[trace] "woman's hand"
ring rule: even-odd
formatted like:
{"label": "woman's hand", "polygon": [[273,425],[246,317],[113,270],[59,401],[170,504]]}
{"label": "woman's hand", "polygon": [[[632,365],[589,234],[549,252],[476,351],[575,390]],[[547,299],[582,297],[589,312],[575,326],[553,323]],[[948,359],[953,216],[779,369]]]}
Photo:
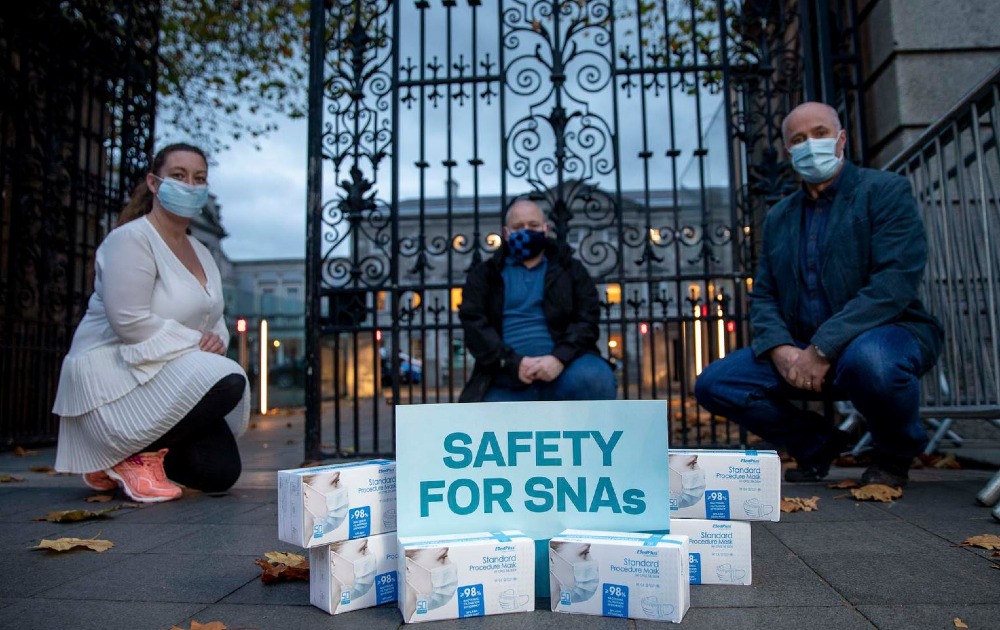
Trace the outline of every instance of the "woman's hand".
{"label": "woman's hand", "polygon": [[226,349],[220,336],[213,332],[204,332],[199,343],[199,349],[202,351],[223,355]]}

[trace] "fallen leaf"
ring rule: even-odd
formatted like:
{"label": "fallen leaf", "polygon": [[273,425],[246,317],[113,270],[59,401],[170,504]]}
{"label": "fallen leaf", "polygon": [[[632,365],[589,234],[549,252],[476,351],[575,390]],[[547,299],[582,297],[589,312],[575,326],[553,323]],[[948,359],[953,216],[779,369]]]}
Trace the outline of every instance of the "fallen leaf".
{"label": "fallen leaf", "polygon": [[23,482],[24,478],[16,475],[4,474],[0,474],[0,483]]}
{"label": "fallen leaf", "polygon": [[75,522],[79,521],[109,518],[107,515],[111,512],[116,511],[119,507],[114,507],[96,511],[84,510],[77,510],[55,511],[49,513],[44,517],[40,517],[32,520],[39,521],[45,521],[57,523]]}
{"label": "fallen leaf", "polygon": [[196,621],[192,620],[190,630],[227,630],[226,626],[222,622],[216,621],[210,622],[206,624],[202,624]]}
{"label": "fallen leaf", "polygon": [[842,489],[857,488],[861,485],[855,480],[847,479],[849,480],[844,480],[837,483],[827,484],[827,488],[836,489]]}
{"label": "fallen leaf", "polygon": [[52,473],[56,472],[52,466],[45,465],[43,466],[33,466],[29,467],[29,472],[44,473]]}
{"label": "fallen leaf", "polygon": [[[969,547],[973,546],[982,548],[988,550],[1000,550],[1000,536],[992,534],[984,534],[966,538],[959,546],[964,546]],[[994,554],[996,557],[998,554]]]}
{"label": "fallen leaf", "polygon": [[78,548],[84,548],[93,550],[100,553],[106,551],[115,545],[107,540],[70,538],[61,538],[52,540],[42,539],[38,545],[29,549],[43,549],[62,552]]}
{"label": "fallen leaf", "polygon": [[810,498],[798,497],[786,497],[782,498],[781,502],[780,511],[788,513],[802,511],[809,512],[818,510],[818,505],[819,497],[815,496]]}
{"label": "fallen leaf", "polygon": [[856,489],[852,489],[850,493],[856,500],[863,501],[868,501],[891,502],[895,499],[902,497],[903,493],[901,488],[896,488],[882,484],[868,484]]}
{"label": "fallen leaf", "polygon": [[969,628],[969,626],[963,622],[960,618],[956,617],[955,619],[954,617],[953,623],[956,628]]}
{"label": "fallen leaf", "polygon": [[85,498],[85,502],[92,503],[105,503],[110,501],[113,499],[112,495],[99,494],[91,496]]}
{"label": "fallen leaf", "polygon": [[122,508],[141,508],[142,506],[141,504],[133,502],[122,502],[119,507]]}
{"label": "fallen leaf", "polygon": [[278,563],[287,565],[291,567],[298,567],[309,564],[306,558],[302,555],[288,552],[268,552],[263,555],[273,563],[278,564]]}
{"label": "fallen leaf", "polygon": [[[309,581],[309,563],[304,557],[297,554],[277,552],[269,552],[264,554],[267,559],[255,559],[255,563],[262,569],[261,580],[265,585],[280,581],[300,580]],[[290,565],[280,560],[288,560],[294,564]]]}
{"label": "fallen leaf", "polygon": [[27,450],[20,446],[15,446],[12,452],[14,456],[21,457],[27,457],[34,456],[38,455],[38,451],[34,450]]}
{"label": "fallen leaf", "polygon": [[942,457],[938,458],[932,465],[934,468],[941,469],[962,469],[961,465],[957,460],[954,453],[949,453]]}

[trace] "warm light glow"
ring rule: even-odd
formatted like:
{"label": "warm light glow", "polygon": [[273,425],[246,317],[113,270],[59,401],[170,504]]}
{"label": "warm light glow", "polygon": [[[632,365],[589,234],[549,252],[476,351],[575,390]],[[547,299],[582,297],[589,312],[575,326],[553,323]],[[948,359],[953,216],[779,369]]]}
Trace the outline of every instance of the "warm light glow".
{"label": "warm light glow", "polygon": [[621,286],[618,284],[609,284],[605,290],[608,304],[619,304],[621,301]]}
{"label": "warm light glow", "polygon": [[237,318],[236,325],[236,331],[241,334],[247,333],[247,322],[246,318]]}
{"label": "warm light glow", "polygon": [[500,235],[496,233],[491,233],[486,236],[486,243],[491,249],[495,249],[499,248],[502,244],[502,239]]}
{"label": "warm light glow", "polygon": [[642,324],[641,322],[639,328],[640,334],[645,335],[649,332],[649,327],[647,323],[643,322]]}
{"label": "warm light glow", "polygon": [[728,333],[732,333],[735,332],[735,327],[736,329],[735,322],[733,321],[727,321],[726,324],[726,329]]}
{"label": "warm light glow", "polygon": [[749,235],[751,233],[751,229],[750,226],[744,226],[743,230],[745,235]]}
{"label": "warm light glow", "polygon": [[718,310],[717,334],[718,340],[718,358],[724,358],[726,355],[725,332],[725,323],[723,317],[723,312],[720,306]]}
{"label": "warm light glow", "polygon": [[450,289],[451,309],[453,311],[458,311],[463,299],[463,287],[454,287]]}
{"label": "warm light glow", "polygon": [[657,228],[649,228],[649,238],[652,243],[657,244],[661,242],[662,238],[661,231]]}
{"label": "warm light glow", "polygon": [[260,414],[266,414],[268,410],[268,401],[267,397],[268,387],[268,346],[267,342],[268,332],[268,325],[267,320],[262,319],[260,325],[260,403]]}
{"label": "warm light glow", "polygon": [[463,235],[457,235],[453,237],[451,244],[454,250],[459,250],[465,245],[466,241],[466,237]]}
{"label": "warm light glow", "polygon": [[617,347],[618,345],[618,341],[613,339],[608,341],[608,347],[613,349]]}
{"label": "warm light glow", "polygon": [[689,289],[689,294],[691,301],[695,301],[699,299],[700,295],[700,286],[696,285],[697,284],[692,284]]}
{"label": "warm light glow", "polygon": [[382,340],[382,332],[379,328],[378,330],[377,328],[375,338],[377,342],[381,342]]}
{"label": "warm light glow", "polygon": [[410,308],[416,308],[420,306],[421,300],[421,296],[419,292],[412,292],[410,296]]}
{"label": "warm light glow", "polygon": [[700,319],[701,315],[701,310],[699,305],[695,305],[693,310],[695,319],[693,323],[694,329],[694,348],[695,370],[695,376],[700,375],[703,369],[702,352],[702,338],[701,323]]}
{"label": "warm light glow", "polygon": [[747,290],[752,292],[753,286],[753,279],[751,278],[747,278],[746,281]]}
{"label": "warm light glow", "polygon": [[275,348],[279,348],[281,344],[279,340],[275,339],[273,342],[273,347]]}

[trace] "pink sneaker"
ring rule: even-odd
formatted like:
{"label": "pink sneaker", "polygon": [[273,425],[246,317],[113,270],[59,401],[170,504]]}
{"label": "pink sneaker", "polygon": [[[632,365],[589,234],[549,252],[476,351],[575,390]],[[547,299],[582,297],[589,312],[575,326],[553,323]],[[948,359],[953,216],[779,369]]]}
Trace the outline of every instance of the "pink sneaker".
{"label": "pink sneaker", "polygon": [[103,470],[83,474],[83,480],[88,487],[96,491],[110,491],[114,490],[118,487],[118,483],[109,477],[107,473]]}
{"label": "pink sneaker", "polygon": [[144,452],[129,457],[107,471],[109,477],[119,482],[128,496],[137,502],[162,502],[180,498],[182,494],[182,489],[167,479],[163,467],[163,461],[168,449],[162,449],[156,453]]}

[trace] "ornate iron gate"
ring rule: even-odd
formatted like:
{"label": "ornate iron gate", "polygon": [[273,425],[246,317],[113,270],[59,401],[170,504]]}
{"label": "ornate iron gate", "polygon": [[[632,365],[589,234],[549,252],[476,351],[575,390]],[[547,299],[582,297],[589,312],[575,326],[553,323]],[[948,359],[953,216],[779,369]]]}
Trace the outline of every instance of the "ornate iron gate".
{"label": "ornate iron gate", "polygon": [[313,1],[307,266],[307,457],[392,452],[394,404],[455,401],[471,368],[456,315],[466,271],[499,247],[503,206],[517,194],[532,193],[541,197],[556,238],[571,243],[603,292],[602,346],[617,368],[620,397],[668,400],[673,443],[708,445],[741,442],[738,430],[699,411],[691,395],[693,380],[704,364],[745,343],[747,302],[755,230],[765,210],[791,182],[775,147],[782,115],[802,92],[798,2],[695,0],[632,2],[561,0]]}
{"label": "ornate iron gate", "polygon": [[58,427],[50,411],[62,360],[92,289],[94,251],[111,227],[132,184],[144,173],[151,150],[155,97],[155,59],[159,22],[159,4],[110,0],[80,0],[68,2],[5,3],[0,12],[0,135],[0,179],[4,188],[0,220],[0,445],[54,440]]}

